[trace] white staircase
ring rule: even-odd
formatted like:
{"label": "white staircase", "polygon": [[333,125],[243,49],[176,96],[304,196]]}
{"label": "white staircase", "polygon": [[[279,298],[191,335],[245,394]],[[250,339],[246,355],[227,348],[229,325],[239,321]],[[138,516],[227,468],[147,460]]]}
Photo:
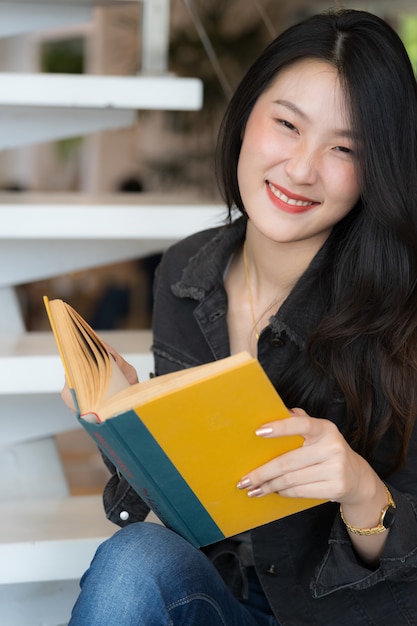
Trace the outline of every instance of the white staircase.
{"label": "white staircase", "polygon": [[[162,110],[196,110],[202,106],[202,92],[201,81],[191,78],[180,78],[167,75],[167,34],[169,10],[169,0],[142,0],[143,8],[142,37],[142,70],[140,75],[132,76],[63,75],[51,74],[28,74],[20,70],[0,72],[0,150],[49,140],[66,138],[104,130],[123,128],[133,124],[137,110],[155,109]],[[93,7],[113,4],[126,5],[140,0],[52,0],[40,2],[33,0],[16,0],[7,3],[0,0],[0,38],[55,26],[87,21],[91,19]],[[19,54],[22,63],[30,64],[31,49],[27,48],[26,53],[22,52],[22,45]]]}
{"label": "white staircase", "polygon": [[36,194],[0,194],[0,288],[61,274],[80,269],[147,255],[163,250],[180,238],[202,229],[221,223],[224,218],[224,208],[219,205],[208,204],[189,197],[169,199],[151,194],[143,193],[132,198],[129,194],[100,197],[92,197],[80,194],[68,194],[47,196]]}
{"label": "white staircase", "polygon": [[194,79],[165,77],[119,77],[45,74],[41,75],[0,73],[0,149],[6,149],[33,143],[66,138],[100,131],[120,128],[133,125],[136,109],[185,110],[194,110],[200,107],[202,98],[200,82]]}
{"label": "white staircase", "polygon": [[38,2],[29,0],[0,1],[0,37],[7,37],[65,25],[82,23],[91,20],[93,3],[88,1],[80,2],[76,2],[56,0],[54,10],[51,10],[51,2],[43,1]]}
{"label": "white staircase", "polygon": [[[188,198],[176,200],[141,194],[140,202],[124,195],[97,197],[68,194],[49,196],[34,194],[1,194],[0,202],[0,472],[2,479],[0,490],[0,587],[1,623],[7,626],[57,626],[67,623],[71,607],[78,592],[78,580],[89,563],[97,545],[116,528],[105,520],[100,497],[70,496],[53,436],[76,427],[76,419],[60,401],[63,373],[51,332],[26,333],[14,287],[19,284],[161,251],[180,237],[222,222],[222,208]],[[143,0],[142,74],[132,77],[40,75],[0,68],[0,149],[132,125],[137,109],[198,109],[202,103],[201,82],[192,78],[180,79],[166,74],[167,38],[169,0]],[[55,26],[90,20],[95,5],[134,3],[139,0],[15,0],[7,2],[0,1],[0,39]],[[153,370],[150,348],[152,338],[149,331],[118,331],[101,335],[135,365],[142,380]]]}

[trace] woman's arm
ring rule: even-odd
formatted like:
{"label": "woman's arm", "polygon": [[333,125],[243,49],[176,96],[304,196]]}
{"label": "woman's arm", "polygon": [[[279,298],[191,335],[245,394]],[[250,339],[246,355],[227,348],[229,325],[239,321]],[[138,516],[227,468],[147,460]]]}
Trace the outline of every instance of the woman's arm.
{"label": "woman's arm", "polygon": [[[116,468],[110,460],[101,452],[105,464],[110,473],[110,477],[105,486],[103,494],[103,503],[107,518],[111,521],[120,526],[124,526],[130,523],[144,520],[149,511],[148,505],[143,501],[129,484],[124,477],[119,474]],[[138,378],[135,368],[131,365],[118,353],[109,345],[105,344],[108,351],[130,384],[134,384],[138,382]],[[74,412],[75,408],[72,395],[67,382],[65,382],[61,395],[66,405]]]}

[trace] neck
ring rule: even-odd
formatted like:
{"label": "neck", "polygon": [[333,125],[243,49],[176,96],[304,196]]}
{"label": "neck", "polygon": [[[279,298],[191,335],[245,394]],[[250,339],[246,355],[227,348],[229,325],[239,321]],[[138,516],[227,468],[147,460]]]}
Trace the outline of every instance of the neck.
{"label": "neck", "polygon": [[246,237],[246,251],[248,267],[248,274],[250,282],[252,295],[254,300],[264,304],[271,301],[275,297],[278,302],[282,302],[289,294],[298,280],[305,271],[324,242],[307,240],[287,243],[274,242],[266,238],[248,222]]}
{"label": "neck", "polygon": [[248,222],[246,236],[246,268],[243,250],[237,251],[233,258],[226,275],[225,286],[228,296],[228,309],[227,318],[229,333],[230,348],[232,353],[245,349],[255,356],[257,355],[257,337],[268,323],[271,316],[276,313],[323,243],[315,246],[308,245],[308,241],[285,244],[274,242],[265,237]]}

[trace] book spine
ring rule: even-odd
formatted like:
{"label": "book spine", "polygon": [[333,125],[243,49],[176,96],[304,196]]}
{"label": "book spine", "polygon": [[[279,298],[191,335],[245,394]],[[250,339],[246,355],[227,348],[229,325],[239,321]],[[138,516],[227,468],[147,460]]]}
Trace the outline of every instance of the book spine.
{"label": "book spine", "polygon": [[[224,538],[223,534],[205,510],[143,424],[134,410],[110,419],[100,424],[93,423],[80,419],[81,424],[101,449],[110,459],[129,483],[165,525],[181,535],[196,547],[209,544]],[[190,523],[186,522],[178,510],[181,505]],[[194,524],[195,532],[190,528],[190,524]]]}

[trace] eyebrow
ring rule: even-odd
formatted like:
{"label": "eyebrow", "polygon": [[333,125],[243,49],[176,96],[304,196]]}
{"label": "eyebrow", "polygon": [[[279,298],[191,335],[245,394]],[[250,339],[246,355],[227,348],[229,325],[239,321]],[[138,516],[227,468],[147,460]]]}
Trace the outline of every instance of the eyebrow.
{"label": "eyebrow", "polygon": [[[273,103],[284,106],[303,119],[310,122],[310,118],[295,104],[293,102],[281,99],[274,100]],[[357,133],[347,128],[337,129],[335,131],[338,136],[345,137],[357,141],[358,137]]]}

